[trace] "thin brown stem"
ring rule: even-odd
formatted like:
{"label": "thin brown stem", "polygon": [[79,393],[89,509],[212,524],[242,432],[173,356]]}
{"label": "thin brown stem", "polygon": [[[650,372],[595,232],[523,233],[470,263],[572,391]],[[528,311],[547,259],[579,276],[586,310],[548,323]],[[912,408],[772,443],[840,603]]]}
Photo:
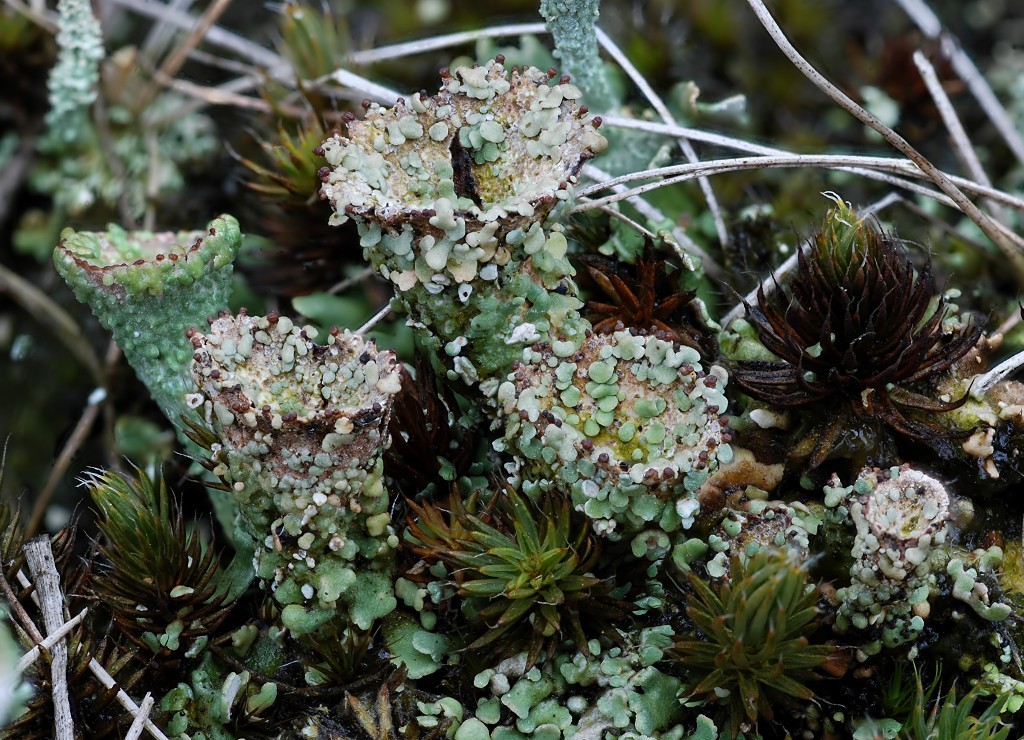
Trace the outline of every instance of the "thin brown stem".
{"label": "thin brown stem", "polygon": [[[974,180],[983,185],[991,186],[992,182],[983,168],[975,150],[951,102],[944,89],[932,64],[920,50],[916,50],[913,55],[913,61],[917,67],[950,136],[954,151],[966,171]],[[1003,224],[1007,223],[1006,214],[1000,205],[988,200],[989,208],[995,218]]]}
{"label": "thin brown stem", "polygon": [[[106,396],[101,387],[94,392],[97,397],[89,402],[51,469],[45,484],[36,499],[26,531],[26,536],[31,537],[38,531],[50,501],[72,460],[85,440],[97,418]],[[111,340],[106,359],[106,368],[108,373],[120,356],[120,351],[115,343]]]}
{"label": "thin brown stem", "polygon": [[761,0],[747,0],[753,11],[774,41],[797,69],[838,104],[882,136],[888,143],[907,157],[941,190],[950,197],[960,210],[986,234],[1005,256],[1014,272],[1018,282],[1024,285],[1024,240],[1001,229],[989,216],[978,209],[952,181],[900,135],[854,101],[819,73],[792,45]]}
{"label": "thin brown stem", "polygon": [[[174,51],[166,57],[158,70],[163,76],[172,78],[176,75],[187,60],[191,50],[201,43],[224,12],[228,9],[233,0],[215,0],[198,20],[190,32]],[[159,86],[154,83],[143,90],[135,104],[136,111],[143,111],[156,96]]]}

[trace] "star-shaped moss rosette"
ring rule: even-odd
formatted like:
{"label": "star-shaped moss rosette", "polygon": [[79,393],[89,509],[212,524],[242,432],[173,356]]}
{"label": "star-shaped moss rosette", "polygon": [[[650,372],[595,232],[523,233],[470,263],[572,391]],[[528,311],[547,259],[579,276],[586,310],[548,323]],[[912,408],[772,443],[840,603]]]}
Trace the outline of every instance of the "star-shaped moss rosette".
{"label": "star-shaped moss rosette", "polygon": [[347,120],[347,138],[337,134],[327,139],[318,150],[330,165],[321,170],[321,194],[335,208],[331,223],[357,222],[365,257],[394,285],[413,320],[427,326],[449,358],[449,369],[471,384],[490,380],[484,391],[490,394],[526,345],[546,338],[555,330],[579,343],[586,328],[566,252],[568,244],[560,230],[543,225],[570,196],[580,167],[607,144],[585,109],[574,102],[580,91],[565,78],[553,85],[555,73],[528,67],[507,72],[500,56],[485,65],[442,71],[443,89],[431,98],[417,94],[389,109],[370,104],[364,120]]}
{"label": "star-shaped moss rosette", "polygon": [[728,374],[717,366],[706,372],[695,349],[652,337],[621,331],[606,335],[590,333],[579,350],[570,343],[537,344],[524,352],[524,361],[516,365],[509,380],[500,386],[497,398],[506,420],[504,439],[496,445],[517,453],[524,459],[521,471],[527,493],[531,486],[569,490],[573,504],[594,520],[594,530],[619,539],[649,529],[671,532],[690,527],[700,508],[697,491],[719,464],[732,460],[731,436],[722,415],[728,405],[724,392]]}
{"label": "star-shaped moss rosette", "polygon": [[225,214],[210,223],[205,230],[179,233],[127,232],[112,224],[107,232],[93,233],[65,229],[54,253],[54,265],[80,301],[87,303],[124,352],[127,359],[143,381],[168,419],[175,424],[188,409],[182,399],[192,388],[187,376],[193,350],[184,335],[189,328],[203,323],[227,305],[233,263],[241,242],[241,233],[237,219]]}
{"label": "star-shaped moss rosette", "polygon": [[191,339],[195,349],[192,376],[201,393],[189,396],[190,406],[201,407],[207,424],[220,439],[212,448],[213,472],[228,483],[239,506],[241,522],[257,543],[256,576],[269,585],[282,609],[281,622],[295,634],[309,633],[338,614],[363,630],[395,607],[391,571],[398,541],[391,524],[388,495],[383,482],[383,455],[392,400],[400,388],[399,366],[392,351],[379,352],[372,341],[333,329],[322,346],[314,343],[316,328],[298,326],[284,316],[253,317],[241,312],[237,317],[224,314],[211,322],[208,333],[192,332]]}

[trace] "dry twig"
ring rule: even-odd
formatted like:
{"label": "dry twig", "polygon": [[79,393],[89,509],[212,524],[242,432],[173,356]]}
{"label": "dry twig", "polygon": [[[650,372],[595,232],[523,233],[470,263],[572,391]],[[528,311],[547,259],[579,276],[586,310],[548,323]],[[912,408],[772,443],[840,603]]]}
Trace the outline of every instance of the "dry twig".
{"label": "dry twig", "polygon": [[[977,182],[990,187],[992,183],[982,166],[975,150],[941,83],[933,66],[920,50],[916,50],[913,55],[913,60],[921,75],[950,136],[954,151],[967,173]],[[1006,223],[1006,214],[997,203],[987,201],[994,217],[1004,224]]]}
{"label": "dry twig", "polygon": [[[103,383],[93,392],[79,420],[50,471],[47,480],[35,501],[30,519],[26,529],[27,536],[32,536],[38,529],[54,492],[76,453],[85,440],[94,423],[107,396]],[[108,346],[106,361],[106,371],[110,370],[120,357],[120,350],[112,339]]]}
{"label": "dry twig", "polygon": [[900,135],[854,101],[819,73],[792,45],[761,0],[747,0],[749,5],[777,45],[797,69],[838,104],[882,136],[892,146],[913,162],[941,190],[954,201],[961,211],[982,230],[1003,253],[1013,270],[1019,283],[1024,284],[1024,239],[1004,229],[974,205],[954,182],[937,168]]}
{"label": "dry twig", "polygon": [[[29,540],[24,546],[26,562],[35,584],[35,592],[39,596],[44,625],[48,634],[59,632],[66,622],[64,598],[61,589],[59,576],[48,536],[41,536]],[[68,648],[64,641],[60,640],[50,648],[51,688],[54,717],[55,740],[74,740],[75,734],[67,680]]]}

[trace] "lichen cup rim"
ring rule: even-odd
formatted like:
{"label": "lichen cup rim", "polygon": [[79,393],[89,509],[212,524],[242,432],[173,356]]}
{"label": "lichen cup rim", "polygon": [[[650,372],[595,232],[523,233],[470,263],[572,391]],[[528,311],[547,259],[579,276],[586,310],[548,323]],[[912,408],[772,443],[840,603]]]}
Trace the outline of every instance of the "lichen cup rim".
{"label": "lichen cup rim", "polygon": [[[214,267],[226,266],[234,260],[241,244],[241,231],[237,218],[223,213],[208,223],[204,229],[156,232],[146,230],[128,231],[113,223],[103,232],[79,231],[69,227],[63,230],[53,254],[55,268],[69,284],[74,280],[73,274],[76,270],[89,283],[118,293],[135,292],[162,293],[166,284],[178,280],[184,283],[193,282],[201,276],[207,264],[212,263]],[[138,253],[122,256],[112,241],[112,235],[129,245]]]}

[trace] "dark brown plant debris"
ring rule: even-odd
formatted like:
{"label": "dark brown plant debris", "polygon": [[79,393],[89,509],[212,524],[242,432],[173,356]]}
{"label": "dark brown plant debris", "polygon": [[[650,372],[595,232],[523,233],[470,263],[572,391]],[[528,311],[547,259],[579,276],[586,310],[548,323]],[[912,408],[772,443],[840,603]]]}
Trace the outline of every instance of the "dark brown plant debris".
{"label": "dark brown plant debris", "polygon": [[391,447],[385,454],[385,469],[398,491],[408,497],[416,497],[431,487],[444,492],[451,483],[467,473],[475,460],[476,446],[471,434],[471,426],[463,425],[457,398],[451,387],[440,380],[426,355],[418,353],[415,359],[415,378],[403,365],[400,391],[396,397],[389,425]]}
{"label": "dark brown plant debris", "polygon": [[857,217],[850,207],[838,201],[808,249],[799,255],[798,270],[788,290],[778,287],[770,295],[760,288],[756,305],[745,306],[763,344],[779,361],[741,361],[732,373],[735,383],[752,397],[778,407],[801,407],[828,404],[828,419],[821,422],[799,443],[794,455],[809,458],[811,467],[819,466],[833,450],[843,428],[856,420],[887,428],[900,435],[918,440],[959,436],[961,432],[942,425],[936,415],[958,408],[966,399],[940,400],[930,390],[930,384],[971,350],[981,337],[981,329],[971,323],[951,331],[946,325],[947,311],[942,297],[935,305],[935,288],[929,262],[917,274],[896,239]]}
{"label": "dark brown plant debris", "polygon": [[599,300],[593,299],[586,302],[585,316],[593,322],[595,332],[606,334],[631,328],[652,333],[668,341],[677,342],[706,352],[714,343],[696,315],[686,316],[696,295],[693,291],[681,290],[666,260],[659,258],[653,242],[648,240],[634,267],[627,269],[618,262],[592,255],[583,259],[588,274],[605,296]]}

